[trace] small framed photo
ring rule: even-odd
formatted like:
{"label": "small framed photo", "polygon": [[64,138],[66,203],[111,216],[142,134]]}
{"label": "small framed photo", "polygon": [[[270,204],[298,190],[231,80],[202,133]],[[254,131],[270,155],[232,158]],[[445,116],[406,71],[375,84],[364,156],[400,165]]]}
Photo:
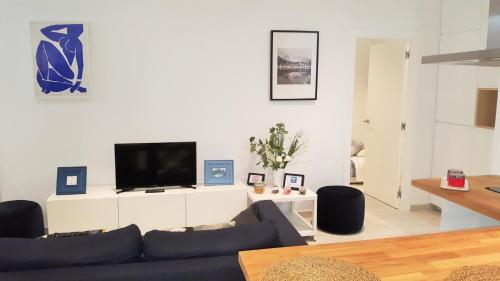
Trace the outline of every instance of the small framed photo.
{"label": "small framed photo", "polygon": [[234,184],[234,160],[204,160],[204,185],[230,185]]}
{"label": "small framed photo", "polygon": [[86,181],[87,167],[83,166],[81,167],[57,167],[57,181],[56,194],[60,195],[86,194]]}
{"label": "small framed photo", "polygon": [[304,186],[305,175],[300,174],[296,174],[286,173],[284,175],[283,183],[283,187],[290,187],[294,190],[298,190],[299,187]]}
{"label": "small framed photo", "polygon": [[270,88],[270,96],[271,100],[317,100],[318,67],[319,45],[319,31],[285,30],[271,30],[271,37]]}
{"label": "small framed photo", "polygon": [[250,173],[248,174],[247,185],[252,185],[256,182],[264,182],[265,178],[265,174],[255,173]]}

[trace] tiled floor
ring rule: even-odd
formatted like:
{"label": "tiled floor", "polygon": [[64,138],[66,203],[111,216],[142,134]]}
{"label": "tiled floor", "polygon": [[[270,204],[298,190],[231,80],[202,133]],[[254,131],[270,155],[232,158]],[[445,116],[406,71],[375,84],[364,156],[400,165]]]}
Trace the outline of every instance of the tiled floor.
{"label": "tiled floor", "polygon": [[365,196],[366,205],[364,229],[360,233],[349,235],[336,235],[318,231],[317,240],[310,244],[319,244],[341,242],[360,240],[383,238],[387,237],[404,236],[439,232],[440,212],[430,207],[426,208],[419,208],[418,210],[406,211],[397,210],[369,196]]}

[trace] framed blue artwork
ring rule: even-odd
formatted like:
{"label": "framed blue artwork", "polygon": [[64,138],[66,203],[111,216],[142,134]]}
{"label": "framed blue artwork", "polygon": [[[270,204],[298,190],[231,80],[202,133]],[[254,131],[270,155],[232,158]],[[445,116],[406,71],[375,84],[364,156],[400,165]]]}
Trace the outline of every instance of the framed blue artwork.
{"label": "framed blue artwork", "polygon": [[57,172],[57,185],[56,194],[59,195],[86,194],[86,179],[87,167],[83,166],[81,167],[58,167]]}
{"label": "framed blue artwork", "polygon": [[234,160],[204,160],[204,185],[230,185],[234,184]]}
{"label": "framed blue artwork", "polygon": [[88,24],[81,22],[32,22],[31,27],[32,47],[34,66],[35,97],[85,97],[89,96],[89,72],[90,68],[89,53],[89,47]]}

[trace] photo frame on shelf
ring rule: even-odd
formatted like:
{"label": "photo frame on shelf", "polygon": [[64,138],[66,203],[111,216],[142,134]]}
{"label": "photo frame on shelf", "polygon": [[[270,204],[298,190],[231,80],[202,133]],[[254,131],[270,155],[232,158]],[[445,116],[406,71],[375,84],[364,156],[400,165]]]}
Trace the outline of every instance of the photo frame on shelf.
{"label": "photo frame on shelf", "polygon": [[86,194],[86,186],[87,166],[81,166],[79,167],[57,167],[57,180],[56,195],[63,195]]}
{"label": "photo frame on shelf", "polygon": [[204,185],[230,185],[234,184],[234,160],[204,160]]}
{"label": "photo frame on shelf", "polygon": [[270,73],[270,99],[275,101],[280,100],[317,100],[318,69],[319,47],[319,31],[281,30],[271,30],[271,50]]}
{"label": "photo frame on shelf", "polygon": [[283,179],[283,187],[290,187],[294,190],[298,190],[299,187],[304,186],[305,176],[306,175],[299,174],[285,173]]}
{"label": "photo frame on shelf", "polygon": [[259,173],[249,173],[248,176],[247,181],[247,185],[251,186],[252,185],[256,182],[258,181],[263,182],[265,181],[265,174]]}

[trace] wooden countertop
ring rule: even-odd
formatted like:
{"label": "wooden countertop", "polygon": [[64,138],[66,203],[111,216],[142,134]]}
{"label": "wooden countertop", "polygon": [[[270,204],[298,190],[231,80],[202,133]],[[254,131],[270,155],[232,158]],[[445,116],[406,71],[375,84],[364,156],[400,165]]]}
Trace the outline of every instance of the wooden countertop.
{"label": "wooden countertop", "polygon": [[434,178],[412,180],[412,185],[415,187],[423,190],[440,197],[497,220],[500,220],[500,194],[486,189],[484,187],[500,186],[500,176],[494,175],[484,175],[482,176],[474,176],[466,177],[469,183],[470,191],[467,192],[448,190],[440,188],[440,178]]}
{"label": "wooden countertop", "polygon": [[273,263],[301,256],[313,256],[332,257],[352,262],[366,268],[374,273],[383,280],[397,281],[438,280],[443,280],[455,269],[465,265],[472,265],[485,264],[500,265],[500,227],[461,231],[403,237],[330,244],[291,247],[246,251],[239,252],[239,262],[247,281],[260,281],[263,274]]}

